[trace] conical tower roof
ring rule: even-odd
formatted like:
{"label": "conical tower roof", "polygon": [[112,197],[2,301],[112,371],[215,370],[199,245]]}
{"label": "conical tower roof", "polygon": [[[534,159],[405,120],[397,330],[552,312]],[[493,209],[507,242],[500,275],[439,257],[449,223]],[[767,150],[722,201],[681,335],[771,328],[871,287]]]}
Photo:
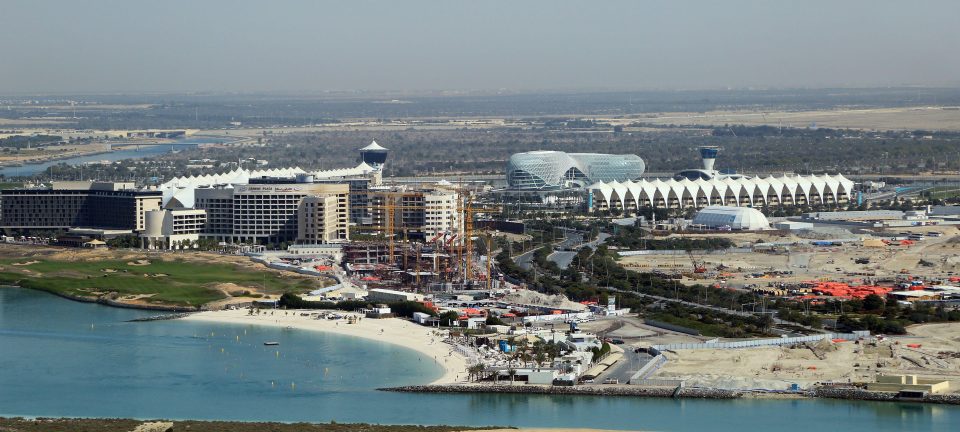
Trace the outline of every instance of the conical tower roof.
{"label": "conical tower roof", "polygon": [[387,151],[389,150],[379,145],[374,139],[370,144],[360,149],[362,151]]}

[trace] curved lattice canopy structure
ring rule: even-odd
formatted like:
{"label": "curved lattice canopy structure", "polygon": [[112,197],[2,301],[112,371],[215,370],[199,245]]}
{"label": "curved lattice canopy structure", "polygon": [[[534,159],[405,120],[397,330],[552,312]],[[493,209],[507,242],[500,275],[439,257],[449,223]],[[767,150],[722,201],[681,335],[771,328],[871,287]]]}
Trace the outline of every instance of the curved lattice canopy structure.
{"label": "curved lattice canopy structure", "polygon": [[552,190],[574,188],[584,188],[596,182],[626,181],[639,179],[645,169],[645,164],[639,156],[586,153],[568,153],[556,151],[534,151],[512,155],[507,164],[507,181],[510,188],[530,190]]}
{"label": "curved lattice canopy structure", "polygon": [[833,175],[817,175],[743,178],[703,179],[692,180],[685,178],[681,180],[671,179],[664,181],[659,179],[622,182],[618,181],[608,182],[600,181],[590,186],[593,208],[600,210],[616,209],[622,211],[634,210],[648,206],[656,208],[700,208],[713,205],[756,207],[770,206],[817,205],[839,205],[850,201],[855,183],[839,174]]}

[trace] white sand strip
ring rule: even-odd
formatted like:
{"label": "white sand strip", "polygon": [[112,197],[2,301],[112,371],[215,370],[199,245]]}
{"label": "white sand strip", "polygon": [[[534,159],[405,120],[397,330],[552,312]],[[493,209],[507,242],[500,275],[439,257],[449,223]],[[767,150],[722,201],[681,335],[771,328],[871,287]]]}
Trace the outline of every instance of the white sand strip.
{"label": "white sand strip", "polygon": [[[301,314],[321,311],[302,310],[290,311],[276,310],[270,315],[271,310],[266,310],[257,315],[249,315],[246,309],[211,311],[193,314],[183,319],[220,323],[266,325],[327,332],[379,341],[402,346],[419,352],[436,361],[445,371],[444,375],[430,384],[447,384],[467,381],[467,366],[465,358],[453,350],[450,345],[442,342],[442,338],[434,334],[435,329],[418,325],[408,321],[394,318],[386,319],[374,319],[362,318],[354,324],[347,324],[346,320],[315,319]],[[339,311],[333,311],[342,314],[346,314]]]}

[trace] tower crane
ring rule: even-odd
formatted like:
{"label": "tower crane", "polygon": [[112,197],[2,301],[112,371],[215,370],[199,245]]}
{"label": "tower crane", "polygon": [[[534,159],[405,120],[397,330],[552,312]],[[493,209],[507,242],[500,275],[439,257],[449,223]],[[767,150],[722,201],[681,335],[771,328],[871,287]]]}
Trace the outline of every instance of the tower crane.
{"label": "tower crane", "polygon": [[[464,266],[463,281],[465,283],[472,279],[474,270],[473,263],[473,259],[474,215],[480,213],[501,213],[503,208],[496,206],[474,205],[472,194],[461,186],[458,212],[463,216],[460,219],[463,226],[464,238],[462,244],[462,248],[465,252],[458,256],[458,260],[462,260]],[[491,283],[492,237],[490,234],[486,232],[485,239],[487,252],[486,269],[486,285],[489,290]]]}

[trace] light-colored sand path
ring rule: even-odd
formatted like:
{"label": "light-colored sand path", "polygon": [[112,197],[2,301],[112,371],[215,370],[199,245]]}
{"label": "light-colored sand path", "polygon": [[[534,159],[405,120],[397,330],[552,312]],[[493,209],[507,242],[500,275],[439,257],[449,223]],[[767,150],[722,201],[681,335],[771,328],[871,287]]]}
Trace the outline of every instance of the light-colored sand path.
{"label": "light-colored sand path", "polygon": [[444,368],[445,373],[431,384],[442,384],[460,382],[466,382],[467,374],[467,363],[464,357],[452,349],[451,345],[442,342],[442,337],[435,335],[436,329],[421,326],[405,320],[395,318],[385,319],[374,319],[362,318],[354,324],[349,324],[344,320],[317,319],[301,315],[320,311],[301,310],[293,311],[275,310],[273,315],[269,315],[270,311],[262,312],[258,315],[250,315],[246,309],[212,311],[196,313],[184,318],[188,320],[222,323],[265,325],[334,333],[342,335],[358,337],[398,345],[420,352]]}

